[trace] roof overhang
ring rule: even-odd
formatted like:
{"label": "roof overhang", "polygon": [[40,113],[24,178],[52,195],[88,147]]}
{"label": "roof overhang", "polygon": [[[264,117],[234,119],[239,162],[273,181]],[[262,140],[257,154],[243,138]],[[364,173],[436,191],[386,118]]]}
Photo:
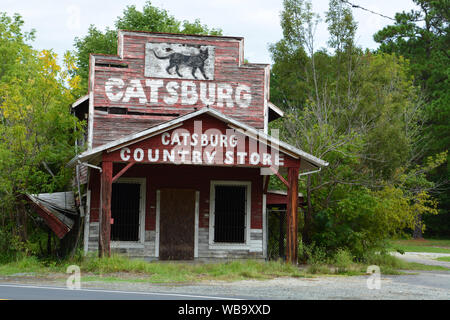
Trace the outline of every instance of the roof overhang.
{"label": "roof overhang", "polygon": [[90,163],[95,159],[97,163],[101,157],[102,152],[106,151],[108,152],[116,150],[121,147],[135,143],[172,129],[183,124],[183,122],[199,116],[203,114],[207,114],[228,124],[228,126],[250,137],[266,143],[270,143],[270,146],[296,159],[301,159],[301,164],[300,171],[303,172],[322,167],[328,166],[328,163],[295,147],[252,127],[223,114],[216,110],[211,108],[206,107],[197,111],[186,114],[177,118],[152,127],[143,131],[123,137],[117,140],[91,149],[84,152],[70,160],[67,166],[72,167],[81,162]]}
{"label": "roof overhang", "polygon": [[74,102],[71,107],[73,108],[71,109],[74,109],[78,107],[80,105],[84,103],[89,100],[89,95],[84,95],[86,96],[81,97]]}
{"label": "roof overhang", "polygon": [[269,112],[269,122],[276,120],[284,116],[284,112],[278,107],[272,103],[270,102],[268,102]]}

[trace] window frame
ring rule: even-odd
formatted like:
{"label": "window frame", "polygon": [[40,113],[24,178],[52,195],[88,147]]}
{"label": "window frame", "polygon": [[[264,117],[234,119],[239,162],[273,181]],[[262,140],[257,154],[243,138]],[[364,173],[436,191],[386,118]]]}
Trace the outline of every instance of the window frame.
{"label": "window frame", "polygon": [[120,178],[113,183],[128,184],[139,184],[140,186],[139,216],[139,220],[138,241],[110,241],[111,248],[143,248],[145,241],[145,228],[146,194],[146,178]]}
{"label": "window frame", "polygon": [[[244,181],[222,180],[211,180],[210,185],[210,199],[209,222],[209,249],[227,249],[246,250],[250,249],[251,218],[251,206],[252,202],[251,193],[251,181]],[[242,186],[246,187],[246,201],[245,224],[244,243],[238,243],[214,242],[215,207],[215,186]]]}

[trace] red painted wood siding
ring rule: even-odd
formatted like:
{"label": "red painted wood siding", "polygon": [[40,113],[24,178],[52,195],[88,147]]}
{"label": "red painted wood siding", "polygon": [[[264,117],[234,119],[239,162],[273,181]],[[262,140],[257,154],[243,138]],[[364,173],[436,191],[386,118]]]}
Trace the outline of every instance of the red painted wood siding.
{"label": "red painted wood siding", "polygon": [[171,120],[175,117],[165,117],[143,116],[121,115],[111,115],[104,111],[95,110],[94,117],[95,117],[94,126],[93,147],[95,147],[114,141],[122,137],[141,131],[148,129],[165,121]]}

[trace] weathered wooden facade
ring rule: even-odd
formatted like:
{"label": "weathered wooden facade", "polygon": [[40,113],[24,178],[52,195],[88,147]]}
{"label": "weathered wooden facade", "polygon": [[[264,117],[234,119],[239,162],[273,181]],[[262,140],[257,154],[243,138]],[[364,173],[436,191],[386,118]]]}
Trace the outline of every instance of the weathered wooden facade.
{"label": "weathered wooden facade", "polygon": [[89,94],[73,104],[74,114],[87,121],[86,149],[68,164],[77,167],[77,180],[86,185],[87,197],[84,202],[86,215],[85,234],[85,248],[106,255],[116,251],[150,259],[266,258],[267,229],[266,212],[266,197],[268,182],[273,175],[287,185],[287,260],[296,261],[297,235],[298,175],[327,165],[327,163],[283,142],[268,134],[268,122],[282,116],[282,111],[269,102],[269,65],[244,64],[243,38],[233,37],[162,34],[126,31],[119,31],[118,56],[91,55]]}

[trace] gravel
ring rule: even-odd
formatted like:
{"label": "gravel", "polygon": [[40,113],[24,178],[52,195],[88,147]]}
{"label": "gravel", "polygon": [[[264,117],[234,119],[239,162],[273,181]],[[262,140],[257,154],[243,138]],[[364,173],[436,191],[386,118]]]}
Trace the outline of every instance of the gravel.
{"label": "gravel", "polygon": [[[379,300],[450,300],[450,271],[409,271],[410,274],[394,276],[388,275],[380,275],[380,289],[369,289],[367,283],[370,276],[324,276],[308,278],[278,278],[270,280],[249,280],[232,282],[218,281],[208,281],[192,284],[154,284],[143,282],[129,282],[125,281],[115,282],[94,281],[82,282],[82,288],[90,288],[127,291],[143,291],[159,293],[172,293],[232,297],[245,299],[306,300],[344,300],[348,299]],[[23,284],[51,285],[64,286],[64,275],[42,278],[37,278],[30,275],[17,276],[13,277],[0,277],[0,282]],[[446,254],[408,253],[399,257],[406,260],[427,264],[441,265],[450,267],[450,263],[432,260]]]}
{"label": "gravel", "polygon": [[[417,274],[412,274],[396,276],[381,276],[381,289],[368,289],[367,282],[369,276],[323,276],[311,278],[278,278],[270,280],[249,280],[233,282],[211,281],[193,284],[153,284],[142,282],[110,282],[94,281],[81,283],[82,288],[89,288],[128,291],[144,291],[151,292],[205,295],[240,298],[244,299],[291,300],[321,300],[325,299],[338,300],[354,299],[373,300],[396,300],[400,299],[429,300],[450,300],[450,271],[424,271]],[[34,279],[27,277],[21,280],[17,278],[0,279],[2,283],[6,282],[64,286],[61,280],[41,279]]]}
{"label": "gravel", "polygon": [[302,278],[279,278],[265,281],[255,280],[249,280],[234,282],[223,282],[213,281],[192,285],[155,285],[140,283],[127,284],[101,283],[96,282],[86,283],[85,287],[105,287],[109,289],[193,294],[237,297],[251,299],[274,299],[279,300],[292,299],[296,300],[347,299],[358,299],[381,300],[387,299],[442,300],[450,300],[450,272],[424,272],[417,275],[387,276],[381,276],[381,289],[368,289],[367,282],[369,276],[358,276],[344,277],[340,276],[330,277]]}

